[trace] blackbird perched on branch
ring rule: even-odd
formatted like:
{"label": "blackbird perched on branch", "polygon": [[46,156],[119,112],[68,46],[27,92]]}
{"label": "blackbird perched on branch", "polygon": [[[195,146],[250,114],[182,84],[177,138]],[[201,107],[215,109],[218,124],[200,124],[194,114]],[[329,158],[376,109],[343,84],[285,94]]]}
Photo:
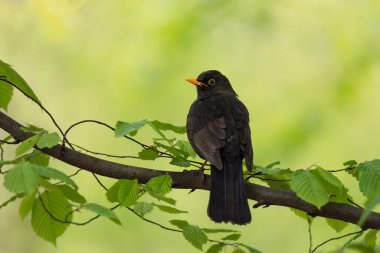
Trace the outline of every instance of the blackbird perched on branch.
{"label": "blackbird perched on branch", "polygon": [[193,148],[200,157],[211,163],[211,187],[208,208],[208,215],[214,222],[228,222],[241,225],[250,223],[251,219],[250,210],[248,204],[243,176],[242,160],[245,159],[247,169],[251,172],[253,165],[253,153],[249,123],[249,113],[243,103],[239,100],[228,79],[218,71],[214,70],[203,72],[196,78],[188,78],[187,81],[195,85],[197,89],[197,98],[191,106],[187,120],[187,132],[188,138]]}

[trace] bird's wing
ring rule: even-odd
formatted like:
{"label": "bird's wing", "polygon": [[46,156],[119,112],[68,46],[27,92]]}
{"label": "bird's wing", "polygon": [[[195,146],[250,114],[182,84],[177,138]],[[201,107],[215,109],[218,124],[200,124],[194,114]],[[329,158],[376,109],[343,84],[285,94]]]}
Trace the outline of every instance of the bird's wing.
{"label": "bird's wing", "polygon": [[245,161],[246,162],[246,166],[249,171],[251,171],[253,167],[253,151],[251,139],[251,133],[249,123],[249,115],[248,111],[244,105],[240,100],[236,99],[236,100],[233,107],[233,115],[235,122],[235,126],[238,131],[239,135],[241,152],[242,151],[243,152]]}
{"label": "bird's wing", "polygon": [[203,158],[208,161],[214,166],[220,170],[223,168],[222,161],[220,155],[220,149],[224,147],[226,142],[226,132],[225,130],[226,126],[224,121],[224,117],[219,118],[208,122],[206,125],[195,132],[193,125],[194,123],[192,119],[189,119],[188,124],[188,135],[189,139],[193,146],[196,152]]}

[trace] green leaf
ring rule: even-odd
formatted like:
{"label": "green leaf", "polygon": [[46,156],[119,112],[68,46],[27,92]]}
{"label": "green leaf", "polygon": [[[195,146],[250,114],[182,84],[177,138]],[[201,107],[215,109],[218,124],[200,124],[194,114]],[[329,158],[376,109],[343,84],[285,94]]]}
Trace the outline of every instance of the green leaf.
{"label": "green leaf", "polygon": [[339,233],[340,232],[349,225],[347,224],[349,223],[340,220],[327,218],[326,219],[327,224],[337,232]]}
{"label": "green leaf", "polygon": [[152,204],[161,210],[162,211],[173,214],[188,213],[187,211],[178,210],[178,209],[168,206],[156,204]]}
{"label": "green leaf", "polygon": [[162,122],[157,120],[150,121],[150,123],[156,128],[160,130],[166,131],[169,130],[179,134],[183,134],[186,133],[186,127],[184,126],[176,126],[169,123]]}
{"label": "green leaf", "polygon": [[242,244],[240,243],[239,245],[249,250],[250,253],[260,253],[262,252],[248,245],[244,244]]}
{"label": "green leaf", "polygon": [[94,203],[88,203],[83,206],[83,207],[88,210],[93,212],[101,216],[107,217],[108,218],[112,221],[119,225],[121,225],[121,223],[120,221],[114,212],[110,209],[101,205]]}
{"label": "green leaf", "polygon": [[240,248],[236,248],[232,253],[245,253],[245,251],[244,250]]}
{"label": "green leaf", "polygon": [[289,208],[290,210],[291,211],[297,216],[302,218],[306,220],[307,220],[309,216],[308,216],[306,212],[293,208]]}
{"label": "green leaf", "polygon": [[241,236],[241,234],[237,233],[233,234],[231,234],[222,238],[222,240],[230,240],[234,241],[238,240]]}
{"label": "green leaf", "polygon": [[344,161],[343,165],[348,167],[352,167],[358,164],[357,161],[353,160],[349,160],[345,162]]}
{"label": "green leaf", "polygon": [[207,243],[208,238],[206,234],[198,227],[193,225],[188,225],[183,228],[183,232],[182,232],[185,238],[195,247],[201,250],[202,250],[203,245]]}
{"label": "green leaf", "polygon": [[264,167],[267,168],[273,168],[273,167],[281,164],[281,162],[279,161],[275,161],[277,162],[273,162],[269,164],[266,166]]}
{"label": "green leaf", "polygon": [[191,165],[191,163],[187,160],[181,157],[173,157],[170,163],[170,164],[175,165],[181,167],[190,167]]}
{"label": "green leaf", "polygon": [[155,160],[158,156],[158,152],[156,150],[152,149],[144,149],[142,150],[138,153],[138,154],[140,158],[140,159],[145,160]]}
{"label": "green leaf", "polygon": [[206,228],[202,228],[202,230],[206,233],[232,233],[237,232],[239,231],[228,229],[214,229]]}
{"label": "green leaf", "polygon": [[336,188],[340,191],[344,190],[344,186],[339,179],[330,172],[323,169],[319,167],[318,167],[314,170],[313,170],[309,172],[315,173],[321,177],[324,180]]}
{"label": "green leaf", "polygon": [[[24,79],[8,64],[0,60],[0,76],[11,82],[18,88],[22,91],[24,92],[36,101],[40,103],[39,99],[37,97],[32,90],[28,85]],[[5,83],[2,81],[0,81],[0,86],[1,85],[3,85],[1,83]]]}
{"label": "green leaf", "polygon": [[110,202],[118,202],[123,206],[130,206],[136,203],[138,196],[139,192],[138,183],[136,179],[134,180],[121,179],[116,182],[109,190],[106,194],[107,198]]}
{"label": "green leaf", "polygon": [[371,212],[375,207],[379,202],[380,204],[380,194],[379,192],[376,196],[371,198],[367,204],[365,209],[361,215],[360,220],[359,218],[358,225],[360,226],[364,225],[364,224]]}
{"label": "green leaf", "polygon": [[43,166],[48,166],[49,164],[50,156],[41,152],[37,150],[33,150],[33,152],[22,157],[24,159],[29,162],[33,164],[35,164]]}
{"label": "green leaf", "polygon": [[356,167],[355,172],[359,177],[359,186],[361,191],[366,197],[371,198],[380,193],[380,159],[375,159],[377,160],[368,161],[360,164]]}
{"label": "green leaf", "polygon": [[[263,175],[260,177],[266,178],[280,180],[284,180],[282,181],[270,181],[272,180],[265,181],[269,186],[270,188],[279,189],[289,189],[290,187],[290,183],[294,173],[292,170],[288,169],[269,168],[265,168],[265,170],[261,171],[265,174],[268,174],[268,176]],[[257,168],[259,172],[260,172],[259,168]]]}
{"label": "green leaf", "polygon": [[[71,212],[71,209],[68,202],[64,196],[60,191],[54,191],[48,192],[46,191],[34,202],[32,210],[32,218],[31,220],[32,226],[37,235],[46,240],[56,245],[56,240],[59,236],[63,234],[69,225],[69,223],[65,223],[59,222],[53,219],[52,216],[59,220],[64,221],[68,213]],[[67,218],[68,221],[71,221],[72,217],[70,214]]]}
{"label": "green leaf", "polygon": [[376,243],[377,235],[378,230],[370,229],[366,234],[364,238],[365,243],[371,248],[374,249],[376,247]]}
{"label": "green leaf", "polygon": [[291,182],[291,189],[295,192],[297,196],[319,208],[324,205],[329,201],[329,196],[325,189],[323,185],[318,179],[318,177],[308,171],[299,170],[294,173],[293,178]]}
{"label": "green leaf", "polygon": [[34,202],[36,199],[36,191],[33,191],[35,192],[29,195],[25,195],[23,199],[20,204],[19,209],[19,214],[22,221],[31,211],[34,203]]}
{"label": "green leaf", "polygon": [[48,178],[51,178],[59,180],[71,186],[76,189],[78,188],[78,187],[74,181],[68,176],[60,171],[57,170],[52,168],[38,165],[33,165],[33,166],[40,176]]}
{"label": "green leaf", "polygon": [[148,213],[152,211],[153,209],[153,205],[152,203],[142,202],[137,202],[134,206],[134,211],[138,213],[142,216],[143,216]]}
{"label": "green leaf", "polygon": [[58,144],[60,140],[58,133],[54,132],[52,133],[44,134],[41,136],[40,137],[37,143],[37,146],[40,148],[50,148]]}
{"label": "green leaf", "polygon": [[[5,111],[7,111],[8,106],[11,100],[13,93],[13,86],[0,80],[0,108],[4,108]],[[0,77],[1,80],[1,76]],[[0,74],[1,75],[1,72]]]}
{"label": "green leaf", "polygon": [[123,137],[124,135],[128,135],[132,136],[136,135],[139,129],[144,126],[147,122],[147,120],[145,119],[140,121],[129,123],[130,122],[126,122],[118,121],[115,128],[115,136],[118,137]]}
{"label": "green leaf", "polygon": [[14,168],[9,171],[4,177],[4,185],[9,191],[17,193],[23,193],[32,194],[36,189],[39,182],[39,176],[34,166],[27,162],[17,164]]}
{"label": "green leaf", "polygon": [[165,149],[168,152],[177,157],[181,157],[184,158],[188,157],[188,154],[180,149],[169,146],[166,145],[156,141],[154,141],[154,144],[158,147]]}
{"label": "green leaf", "polygon": [[67,185],[58,185],[57,187],[59,188],[67,199],[76,203],[78,203],[82,204],[86,203],[86,199],[76,190]]}
{"label": "green leaf", "polygon": [[172,180],[170,176],[168,175],[161,175],[163,176],[158,176],[151,179],[146,183],[145,187],[147,191],[151,194],[161,196],[163,196],[171,191]]}
{"label": "green leaf", "polygon": [[17,146],[16,151],[16,156],[19,156],[25,153],[30,150],[33,146],[35,146],[38,141],[40,137],[39,135],[35,135],[25,140]]}
{"label": "green leaf", "polygon": [[207,253],[217,253],[222,251],[223,247],[223,245],[219,243],[218,243],[216,244],[215,244],[211,246],[210,247],[206,252]]}
{"label": "green leaf", "polygon": [[175,205],[176,204],[176,200],[172,198],[167,198],[169,197],[162,196],[152,193],[150,193],[150,195],[160,201],[162,201],[172,205]]}
{"label": "green leaf", "polygon": [[176,144],[181,150],[187,153],[187,156],[189,156],[193,158],[195,158],[197,154],[196,153],[193,149],[191,145],[188,141],[180,140],[178,140]]}
{"label": "green leaf", "polygon": [[175,226],[179,228],[179,229],[183,229],[185,227],[189,225],[189,223],[187,221],[183,220],[170,220],[170,223]]}

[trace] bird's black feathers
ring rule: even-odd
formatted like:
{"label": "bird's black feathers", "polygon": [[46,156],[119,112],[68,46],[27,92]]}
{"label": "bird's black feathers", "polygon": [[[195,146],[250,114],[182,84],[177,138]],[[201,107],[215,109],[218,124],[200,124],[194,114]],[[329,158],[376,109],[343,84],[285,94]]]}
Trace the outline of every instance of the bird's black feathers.
{"label": "bird's black feathers", "polygon": [[[236,224],[245,224],[250,222],[251,218],[250,212],[246,196],[242,170],[242,160],[245,159],[248,170],[252,170],[253,162],[253,153],[251,141],[251,134],[249,124],[249,116],[248,111],[242,102],[239,100],[228,79],[218,71],[213,70],[201,73],[196,80],[206,85],[202,86],[197,86],[198,97],[191,107],[187,119],[187,132],[190,143],[198,155],[211,163],[211,188],[208,213],[211,219],[217,222],[230,222]],[[212,78],[216,82],[208,82]]]}

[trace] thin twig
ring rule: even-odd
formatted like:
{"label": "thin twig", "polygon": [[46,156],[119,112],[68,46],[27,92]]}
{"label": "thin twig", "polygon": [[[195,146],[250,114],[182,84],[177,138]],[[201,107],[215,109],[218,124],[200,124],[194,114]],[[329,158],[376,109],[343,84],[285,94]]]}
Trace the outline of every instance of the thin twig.
{"label": "thin twig", "polygon": [[25,194],[20,193],[18,194],[17,194],[11,197],[11,198],[4,202],[0,205],[0,209],[6,206],[10,203],[23,196]]}
{"label": "thin twig", "polygon": [[334,170],[325,170],[333,173],[335,172],[339,172],[349,170],[353,168],[351,167],[346,167],[346,168]]}
{"label": "thin twig", "polygon": [[[6,82],[18,90],[24,95],[36,103],[50,118],[55,126],[63,136],[64,134],[63,130],[61,128],[56,121],[52,114],[37,100],[22,90],[16,85],[12,82],[6,79],[6,77],[2,76],[0,79],[0,81]],[[69,145],[71,148],[71,145],[66,138],[66,141]]]}
{"label": "thin twig", "polygon": [[98,182],[101,187],[107,191],[108,191],[108,189],[100,180],[95,173],[92,173],[92,174],[95,178],[97,182]]}
{"label": "thin twig", "polygon": [[360,231],[353,232],[337,237],[331,238],[321,243],[314,248],[310,253],[312,253],[316,252],[317,249],[329,242],[332,241],[344,238],[344,237],[348,237],[349,236],[358,234],[363,232],[365,230],[358,230]]}
{"label": "thin twig", "polygon": [[74,144],[72,143],[73,146],[85,151],[92,154],[106,156],[106,157],[119,158],[127,158],[140,159],[140,157],[136,156],[120,155],[115,155],[104,153],[92,151],[76,144]]}
{"label": "thin twig", "polygon": [[308,215],[307,219],[308,223],[308,227],[309,241],[309,251],[307,252],[311,253],[312,251],[312,231],[311,229],[312,225],[312,221],[310,217]]}
{"label": "thin twig", "polygon": [[363,207],[356,203],[352,200],[348,198],[347,197],[347,201],[354,205],[355,206],[359,208],[363,209]]}

